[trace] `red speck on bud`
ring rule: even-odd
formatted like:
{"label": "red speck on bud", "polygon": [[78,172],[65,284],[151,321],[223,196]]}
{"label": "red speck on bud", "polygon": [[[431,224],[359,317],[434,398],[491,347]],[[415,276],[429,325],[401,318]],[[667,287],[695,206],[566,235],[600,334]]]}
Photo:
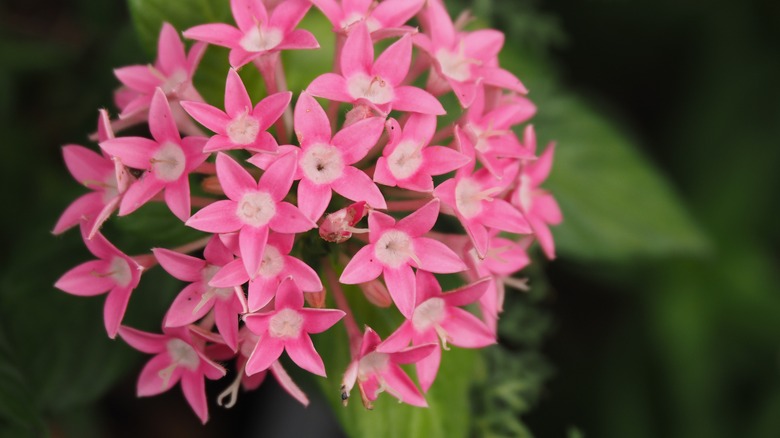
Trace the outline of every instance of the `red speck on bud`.
{"label": "red speck on bud", "polygon": [[337,243],[341,243],[351,238],[353,232],[360,231],[353,227],[366,215],[368,209],[365,202],[361,201],[350,205],[326,216],[319,225],[319,235],[324,240]]}
{"label": "red speck on bud", "polygon": [[304,292],[304,297],[306,302],[310,307],[315,308],[322,309],[320,308],[325,308],[326,294],[326,290],[322,289],[321,291],[317,292]]}
{"label": "red speck on bud", "polygon": [[379,307],[384,308],[390,307],[392,303],[392,299],[385,285],[377,279],[364,283],[359,284],[360,289],[362,290],[367,300],[371,303]]}

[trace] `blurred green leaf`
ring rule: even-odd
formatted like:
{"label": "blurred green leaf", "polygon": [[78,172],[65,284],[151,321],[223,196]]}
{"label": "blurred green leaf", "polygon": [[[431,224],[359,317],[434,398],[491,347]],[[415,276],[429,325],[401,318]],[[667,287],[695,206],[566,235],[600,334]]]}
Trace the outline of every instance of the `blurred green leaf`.
{"label": "blurred green leaf", "polygon": [[41,414],[35,403],[34,397],[14,356],[6,338],[4,330],[0,327],[0,436],[29,436],[38,435],[43,431],[44,425]]}

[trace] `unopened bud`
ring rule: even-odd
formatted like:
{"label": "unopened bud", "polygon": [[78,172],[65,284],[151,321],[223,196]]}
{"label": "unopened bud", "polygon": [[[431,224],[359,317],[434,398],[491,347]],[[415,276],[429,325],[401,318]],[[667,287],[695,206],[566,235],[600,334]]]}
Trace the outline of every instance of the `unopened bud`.
{"label": "unopened bud", "polygon": [[213,194],[224,195],[224,192],[217,176],[210,176],[205,178],[204,178],[201,184],[202,187],[205,192]]}
{"label": "unopened bud", "polygon": [[353,109],[352,109],[346,114],[346,118],[344,123],[344,127],[347,127],[360,121],[374,116],[374,114],[370,107],[366,105],[355,105]]}
{"label": "unopened bud", "polygon": [[304,297],[307,304],[311,307],[320,309],[325,307],[326,295],[326,290],[322,289],[321,291],[317,292],[304,292]]}
{"label": "unopened bud", "polygon": [[384,308],[390,307],[392,303],[392,299],[385,285],[377,279],[364,283],[360,283],[359,286],[368,301],[373,304],[379,307]]}
{"label": "unopened bud", "polygon": [[322,239],[330,242],[341,243],[349,239],[354,232],[359,232],[366,231],[353,228],[367,213],[366,203],[362,201],[350,205],[326,216],[319,225],[319,234]]}

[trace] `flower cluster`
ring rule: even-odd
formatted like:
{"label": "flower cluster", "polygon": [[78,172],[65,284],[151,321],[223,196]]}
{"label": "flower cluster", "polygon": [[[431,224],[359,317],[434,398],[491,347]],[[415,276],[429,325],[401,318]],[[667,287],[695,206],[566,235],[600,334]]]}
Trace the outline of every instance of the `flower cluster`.
{"label": "flower cluster", "polygon": [[[183,36],[196,42],[187,51],[177,31],[169,24],[162,25],[155,64],[123,67],[114,71],[122,86],[115,94],[120,116],[114,121],[101,109],[97,137],[100,153],[75,144],[63,147],[65,162],[74,178],[91,190],[68,207],[54,228],[56,235],[78,225],[88,250],[96,257],[63,274],[55,286],[73,295],[91,296],[107,293],[103,320],[109,337],[119,336],[141,352],[155,354],[140,373],[138,396],[159,394],[179,382],[186,398],[203,423],[209,418],[204,380],[226,376],[225,363],[235,359],[236,378],[218,398],[219,404],[233,405],[240,387],[257,388],[269,370],[289,393],[304,404],[309,401],[278,362],[284,351],[299,368],[324,377],[326,368],[310,337],[330,329],[344,318],[352,356],[343,378],[343,401],[356,384],[367,408],[383,390],[405,403],[426,407],[424,394],[433,385],[444,350],[450,347],[479,348],[494,343],[506,285],[525,289],[524,281],[511,277],[530,262],[526,249],[537,240],[548,258],[554,258],[554,245],[548,226],[562,220],[554,197],[539,187],[551,170],[553,147],[537,155],[534,128],[526,123],[536,111],[519,79],[498,65],[504,34],[494,30],[464,31],[464,18],[453,22],[440,0],[285,0],[230,0],[235,25],[210,22],[184,31]],[[101,226],[111,215],[130,216],[145,204],[163,202],[184,225],[205,233],[203,238],[172,249],[154,248],[151,253],[128,257],[101,234]],[[314,79],[302,93],[287,92],[281,51],[318,49],[316,36],[296,27],[305,15],[318,8],[332,24],[336,42],[333,70]],[[162,323],[162,334],[147,333],[121,324],[130,298],[146,271],[157,265],[186,284],[172,303]],[[204,102],[192,79],[208,45],[229,47],[223,108]],[[372,328],[360,329],[343,285],[358,285],[372,305],[395,307],[405,321],[383,341]],[[268,95],[254,104],[237,70],[258,68]],[[457,97],[459,119],[443,126],[438,122],[446,110],[438,97],[451,92]],[[460,274],[464,286],[444,293],[436,274]],[[114,134],[138,123],[147,125],[152,138]],[[398,364],[416,364],[419,388]],[[522,140],[512,130],[525,124]],[[191,184],[198,184],[200,196],[191,194]],[[326,308],[330,294],[338,309]],[[475,304],[479,317],[463,308]]]}

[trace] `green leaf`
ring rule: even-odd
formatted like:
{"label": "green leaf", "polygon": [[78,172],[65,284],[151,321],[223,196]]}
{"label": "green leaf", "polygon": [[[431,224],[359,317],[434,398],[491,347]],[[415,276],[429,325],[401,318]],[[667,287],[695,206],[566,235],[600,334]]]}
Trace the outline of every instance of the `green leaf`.
{"label": "green leaf", "polygon": [[44,428],[42,416],[37,406],[32,392],[13,354],[6,338],[4,330],[0,327],[0,436],[36,436],[41,434]]}

